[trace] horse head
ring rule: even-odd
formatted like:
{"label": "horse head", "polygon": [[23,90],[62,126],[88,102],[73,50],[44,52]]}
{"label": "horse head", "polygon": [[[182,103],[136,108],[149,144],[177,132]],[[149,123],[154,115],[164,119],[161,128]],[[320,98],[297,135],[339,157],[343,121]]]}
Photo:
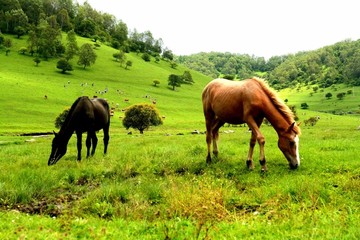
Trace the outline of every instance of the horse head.
{"label": "horse head", "polygon": [[49,158],[48,163],[49,166],[55,164],[59,161],[62,156],[64,156],[67,150],[67,142],[63,141],[63,140],[59,134],[54,132],[55,137],[54,138],[52,142],[52,148],[51,153]]}
{"label": "horse head", "polygon": [[288,161],[291,169],[298,169],[296,168],[300,165],[299,148],[299,136],[293,130],[295,123],[294,121],[285,132],[279,135],[278,146],[280,150],[281,150]]}

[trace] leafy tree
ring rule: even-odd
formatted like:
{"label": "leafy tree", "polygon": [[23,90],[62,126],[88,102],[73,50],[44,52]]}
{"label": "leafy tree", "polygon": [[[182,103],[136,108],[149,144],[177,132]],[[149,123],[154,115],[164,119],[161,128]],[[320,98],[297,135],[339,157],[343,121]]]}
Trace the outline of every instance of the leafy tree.
{"label": "leafy tree", "polygon": [[15,27],[14,31],[17,36],[18,39],[22,36],[26,34],[26,32],[25,28],[21,26],[16,26],[18,27]]}
{"label": "leafy tree", "polygon": [[131,128],[138,129],[142,135],[144,130],[149,128],[151,126],[157,126],[162,124],[163,123],[158,111],[157,110],[154,105],[146,104],[138,104],[136,105],[130,106],[125,112],[125,116],[123,119],[123,126],[127,129]]}
{"label": "leafy tree", "polygon": [[79,49],[76,38],[76,34],[75,34],[74,30],[70,30],[67,34],[67,44],[65,54],[65,58],[68,62],[70,60],[78,53]]}
{"label": "leafy tree", "polygon": [[173,87],[172,88],[174,91],[175,89],[175,87],[180,87],[182,82],[182,77],[178,75],[172,74],[170,75],[169,76],[168,81],[168,85]]}
{"label": "leafy tree", "polygon": [[121,66],[125,63],[126,59],[126,55],[125,55],[124,51],[120,50],[118,52],[113,54],[113,56],[116,60],[116,61],[120,62],[120,66]]}
{"label": "leafy tree", "polygon": [[325,97],[328,99],[332,98],[332,93],[328,92],[330,93],[326,93]]}
{"label": "leafy tree", "polygon": [[132,66],[132,61],[128,60],[127,62],[126,60],[126,64],[125,69],[129,69],[127,68]]}
{"label": "leafy tree", "polygon": [[340,93],[339,93],[336,95],[339,100],[341,100],[345,97],[346,93],[342,92]]}
{"label": "leafy tree", "polygon": [[171,50],[170,50],[166,48],[163,52],[162,57],[165,59],[169,59],[167,60],[173,61],[174,57],[174,55]]}
{"label": "leafy tree", "polygon": [[151,58],[151,56],[147,53],[143,53],[142,58],[144,61],[149,62],[150,62]]}
{"label": "leafy tree", "polygon": [[183,75],[182,76],[183,82],[186,84],[193,84],[194,82],[194,81],[190,72],[191,71],[184,71]]}
{"label": "leafy tree", "polygon": [[78,65],[82,65],[84,69],[88,66],[95,63],[97,56],[93,49],[91,44],[87,43],[84,43],[80,48],[79,55],[79,59],[77,63]]}
{"label": "leafy tree", "polygon": [[57,63],[57,68],[62,70],[63,75],[66,71],[72,71],[73,69],[71,64],[65,59],[60,59]]}
{"label": "leafy tree", "polygon": [[309,107],[307,103],[301,103],[301,109],[308,109]]}
{"label": "leafy tree", "polygon": [[158,87],[156,86],[161,83],[160,82],[159,80],[154,80],[153,82],[155,87]]}

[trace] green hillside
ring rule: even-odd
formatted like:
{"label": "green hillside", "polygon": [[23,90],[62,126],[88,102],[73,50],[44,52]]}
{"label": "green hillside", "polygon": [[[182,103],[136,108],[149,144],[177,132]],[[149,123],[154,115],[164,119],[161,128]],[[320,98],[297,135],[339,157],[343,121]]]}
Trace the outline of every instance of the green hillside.
{"label": "green hillside", "polygon": [[[33,132],[48,132],[54,130],[54,120],[60,112],[71,105],[78,96],[86,95],[106,98],[112,106],[116,108],[112,123],[112,133],[125,131],[121,123],[121,118],[124,114],[121,110],[132,104],[145,102],[150,103],[156,100],[156,105],[162,115],[166,118],[164,125],[157,129],[166,132],[176,126],[176,131],[191,131],[203,125],[203,118],[200,97],[203,88],[210,78],[195,71],[190,71],[196,84],[190,85],[183,85],[174,91],[168,87],[168,75],[173,74],[181,74],[188,69],[181,65],[171,69],[169,62],[162,60],[157,63],[153,60],[146,63],[139,54],[133,53],[126,54],[127,60],[134,62],[130,68],[126,69],[113,59],[112,55],[117,51],[105,45],[96,49],[97,59],[95,64],[85,69],[76,64],[77,58],[71,61],[75,71],[63,75],[56,67],[57,59],[43,60],[36,67],[32,56],[19,54],[17,50],[27,45],[25,37],[17,39],[9,35],[13,42],[12,50],[7,57],[4,50],[0,51],[1,72],[0,79],[2,90],[0,97],[0,106],[2,110],[0,114],[0,134],[17,134]],[[340,114],[355,114],[359,112],[359,97],[360,87],[348,87],[344,85],[338,85],[313,92],[313,86],[308,85],[292,89],[281,90],[280,95],[283,99],[287,99],[289,105],[295,105],[299,110],[302,103],[307,103],[310,111],[319,111]],[[78,45],[85,43],[93,43],[87,38],[78,38]],[[343,99],[339,100],[336,95],[341,92],[347,93]],[[156,88],[152,82],[159,79],[160,83]],[[324,95],[329,92],[333,94],[329,100]],[[347,94],[350,89],[351,94]]]}
{"label": "green hillside", "polygon": [[[182,75],[186,68],[179,66],[173,69],[167,61],[161,60],[158,64],[153,59],[149,62],[145,62],[140,55],[133,53],[126,54],[127,59],[133,62],[132,66],[127,70],[111,57],[116,50],[107,46],[103,45],[96,50],[97,59],[95,64],[85,69],[76,64],[77,56],[72,62],[75,71],[62,75],[56,67],[57,58],[46,61],[42,60],[37,67],[33,61],[33,57],[16,52],[19,48],[27,45],[25,36],[19,40],[9,36],[13,42],[12,50],[7,57],[3,49],[0,53],[1,70],[0,80],[3,91],[0,97],[0,106],[2,110],[0,114],[0,133],[46,132],[54,130],[54,121],[58,114],[71,105],[78,96],[86,95],[106,98],[113,107],[119,106],[112,121],[113,131],[122,131],[122,125],[119,118],[122,114],[121,109],[135,103],[145,102],[149,103],[156,99],[156,105],[162,115],[166,117],[163,129],[176,125],[180,127],[192,129],[192,124],[196,124],[203,120],[200,97],[201,91],[210,78],[194,71],[190,71],[195,82],[193,85],[183,85],[174,91],[168,87],[168,75],[173,74]],[[79,47],[84,43],[92,43],[88,38],[78,38]],[[153,80],[159,80],[160,84],[156,88],[153,84]],[[187,123],[180,126],[181,122]],[[126,103],[124,99],[130,100]]]}

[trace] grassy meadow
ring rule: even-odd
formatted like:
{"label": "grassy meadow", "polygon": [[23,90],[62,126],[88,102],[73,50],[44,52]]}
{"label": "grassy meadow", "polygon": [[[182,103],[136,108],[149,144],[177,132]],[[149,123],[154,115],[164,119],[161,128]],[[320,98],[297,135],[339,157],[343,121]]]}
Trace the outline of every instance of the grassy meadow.
{"label": "grassy meadow", "polygon": [[[140,56],[133,53],[126,55],[134,64],[127,71],[112,59],[113,49],[103,46],[96,50],[98,56],[96,64],[84,70],[73,63],[75,71],[62,75],[56,68],[56,60],[42,61],[37,68],[31,56],[22,56],[15,50],[26,45],[26,40],[14,40],[14,46],[8,57],[0,50],[0,83],[2,87],[0,98],[0,239],[305,239],[359,239],[360,205],[360,165],[358,151],[360,136],[360,117],[356,113],[359,108],[358,88],[351,88],[353,94],[345,96],[344,100],[336,100],[336,92],[349,90],[345,85],[311,94],[312,89],[304,86],[299,90],[290,89],[280,92],[280,96],[296,106],[300,121],[316,116],[321,117],[315,126],[303,126],[300,141],[301,167],[294,171],[290,170],[286,160],[277,146],[277,136],[272,127],[264,125],[261,129],[266,138],[265,152],[269,171],[261,174],[258,161],[254,171],[248,171],[245,164],[250,134],[246,127],[222,127],[219,144],[219,157],[211,166],[205,163],[206,151],[205,134],[190,134],[194,129],[205,131],[200,97],[202,89],[210,79],[193,71],[194,85],[183,85],[174,92],[167,85],[167,78],[171,73],[182,74],[186,69],[180,66],[173,70],[166,61],[145,63]],[[96,95],[107,99],[112,106],[119,104],[111,123],[108,154],[103,156],[102,132],[98,133],[99,142],[97,151],[93,157],[76,162],[76,136],[71,137],[67,154],[55,165],[48,168],[47,163],[50,152],[52,136],[19,136],[24,133],[44,133],[53,131],[55,118],[80,95]],[[135,129],[131,136],[121,123],[122,109],[135,103],[154,101],[161,114],[166,117],[162,126],[151,128],[141,136]],[[334,115],[330,112],[341,110],[354,114]],[[309,110],[299,109],[302,102],[309,104]],[[326,100],[324,96],[328,91],[333,93],[332,99]],[[259,154],[257,146],[253,159],[258,159]],[[90,41],[79,37],[78,44]],[[153,80],[159,80],[161,85],[153,86]],[[234,130],[225,134],[224,130]],[[101,94],[106,88],[108,93]]]}

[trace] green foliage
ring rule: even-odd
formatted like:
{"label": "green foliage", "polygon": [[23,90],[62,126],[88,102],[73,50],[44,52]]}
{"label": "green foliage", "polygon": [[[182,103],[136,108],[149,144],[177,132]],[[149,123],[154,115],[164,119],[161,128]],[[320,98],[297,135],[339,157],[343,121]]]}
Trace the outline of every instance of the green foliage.
{"label": "green foliage", "polygon": [[68,108],[66,109],[56,117],[55,122],[55,127],[59,129],[61,128],[64,123],[67,116],[70,110],[70,108]]}
{"label": "green foliage", "polygon": [[303,103],[301,103],[301,109],[308,109],[309,107],[307,103],[305,102]]}
{"label": "green foliage", "polygon": [[339,92],[336,96],[339,100],[343,100],[346,95],[346,93],[342,92],[340,94]]}
{"label": "green foliage", "polygon": [[128,107],[125,112],[125,116],[123,120],[123,124],[126,129],[133,128],[138,129],[142,135],[144,130],[149,128],[151,126],[157,126],[162,124],[162,120],[157,109],[156,109],[154,105],[146,104],[138,104]]}
{"label": "green foliage", "polygon": [[72,65],[65,59],[60,59],[57,63],[57,68],[62,70],[62,72],[63,74],[67,72],[68,71],[73,71]]}
{"label": "green foliage", "polygon": [[175,89],[175,87],[180,87],[183,80],[182,81],[182,76],[181,76],[174,74],[170,74],[168,78],[168,85],[173,87],[172,88],[174,91]]}
{"label": "green foliage", "polygon": [[151,58],[150,54],[146,53],[143,53],[142,55],[142,59],[146,62],[150,62]]}
{"label": "green foliage", "polygon": [[332,98],[332,93],[328,92],[329,93],[326,93],[325,97],[328,99]]}
{"label": "green foliage", "polygon": [[85,43],[80,47],[79,54],[79,58],[77,63],[78,65],[82,65],[84,69],[88,66],[95,63],[97,56],[93,49],[91,44],[87,43]]}
{"label": "green foliage", "polygon": [[153,83],[155,87],[159,84],[160,84],[160,81],[158,80],[154,80]]}

